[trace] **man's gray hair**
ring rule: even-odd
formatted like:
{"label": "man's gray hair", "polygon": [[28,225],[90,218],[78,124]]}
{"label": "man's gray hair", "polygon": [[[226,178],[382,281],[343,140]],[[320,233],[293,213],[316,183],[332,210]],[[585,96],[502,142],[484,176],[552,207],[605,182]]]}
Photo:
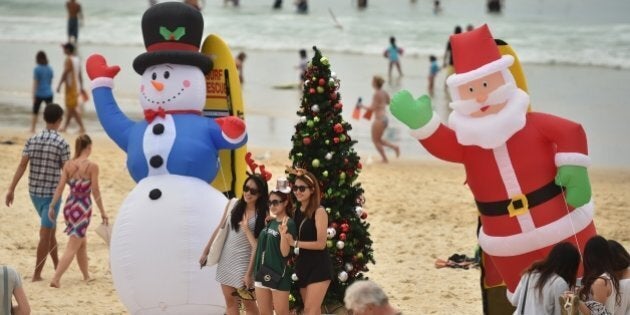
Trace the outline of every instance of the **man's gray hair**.
{"label": "man's gray hair", "polygon": [[388,298],[383,290],[375,282],[368,280],[361,280],[355,282],[349,286],[346,290],[344,299],[345,307],[350,310],[361,312],[370,304],[377,306],[383,306],[388,304]]}

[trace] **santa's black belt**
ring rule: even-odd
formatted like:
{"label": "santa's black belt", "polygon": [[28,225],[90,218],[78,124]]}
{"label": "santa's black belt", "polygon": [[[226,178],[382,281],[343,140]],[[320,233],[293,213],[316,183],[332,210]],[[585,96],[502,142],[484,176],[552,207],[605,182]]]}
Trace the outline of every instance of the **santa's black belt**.
{"label": "santa's black belt", "polygon": [[532,192],[515,196],[511,199],[492,202],[484,202],[476,201],[477,207],[481,214],[487,216],[498,216],[505,215],[516,216],[527,212],[529,208],[532,208],[545,202],[553,198],[562,192],[562,188],[555,184],[555,180]]}

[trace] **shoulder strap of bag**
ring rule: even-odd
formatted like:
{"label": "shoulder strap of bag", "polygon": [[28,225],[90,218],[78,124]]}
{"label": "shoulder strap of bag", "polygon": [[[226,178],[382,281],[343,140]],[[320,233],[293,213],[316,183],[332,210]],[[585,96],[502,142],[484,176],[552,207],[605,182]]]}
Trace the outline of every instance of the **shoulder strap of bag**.
{"label": "shoulder strap of bag", "polygon": [[521,308],[521,315],[524,315],[525,313],[525,307],[526,303],[527,293],[529,290],[529,286],[528,286],[531,274],[532,273],[528,273],[528,276],[526,282],[525,289],[523,297],[523,300]]}
{"label": "shoulder strap of bag", "polygon": [[11,314],[11,304],[9,299],[10,295],[8,283],[8,276],[9,278],[8,272],[8,268],[5,266],[3,266],[3,286],[4,290],[3,304],[5,307],[5,314]]}
{"label": "shoulder strap of bag", "polygon": [[268,236],[268,230],[270,225],[272,221],[270,220],[265,226],[265,228],[261,231],[261,235],[262,235],[264,230],[264,241],[262,240],[262,236],[259,236],[259,241],[257,242],[262,242],[263,246],[264,246],[261,258],[261,266],[264,265],[264,261],[266,250],[266,243]]}
{"label": "shoulder strap of bag", "polygon": [[224,228],[229,224],[228,219],[228,214],[231,210],[232,209],[231,204],[232,204],[234,199],[229,199],[228,202],[225,207],[223,217],[223,224],[221,228]]}

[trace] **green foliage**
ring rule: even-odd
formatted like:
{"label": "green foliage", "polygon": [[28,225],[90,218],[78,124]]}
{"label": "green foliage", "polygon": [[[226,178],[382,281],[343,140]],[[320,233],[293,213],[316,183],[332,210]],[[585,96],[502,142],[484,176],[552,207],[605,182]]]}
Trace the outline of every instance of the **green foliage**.
{"label": "green foliage", "polygon": [[[370,225],[364,220],[368,214],[361,209],[365,201],[360,183],[356,181],[361,170],[360,158],[353,149],[355,142],[347,133],[353,128],[341,115],[343,106],[339,92],[339,81],[331,71],[328,59],[322,56],[320,51],[314,46],[315,54],[304,74],[303,96],[297,114],[300,118],[295,127],[295,132],[292,137],[293,148],[289,153],[294,167],[301,167],[313,173],[321,183],[322,205],[328,213],[329,228],[335,228],[335,236],[328,239],[327,246],[333,268],[333,279],[326,296],[324,304],[342,303],[347,286],[356,280],[365,279],[364,272],[368,271],[367,262],[374,263],[372,244],[368,230]],[[302,302],[298,290],[294,289],[291,293],[294,300],[291,306],[301,308]],[[348,276],[346,281],[341,281],[339,276],[344,271]],[[337,245],[343,242],[343,248]]]}

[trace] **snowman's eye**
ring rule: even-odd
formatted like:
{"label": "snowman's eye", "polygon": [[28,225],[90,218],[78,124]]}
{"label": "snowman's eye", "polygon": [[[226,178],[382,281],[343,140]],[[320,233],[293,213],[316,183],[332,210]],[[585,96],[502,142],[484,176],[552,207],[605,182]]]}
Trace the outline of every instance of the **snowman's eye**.
{"label": "snowman's eye", "polygon": [[473,93],[474,91],[473,87],[469,87],[469,92]]}
{"label": "snowman's eye", "polygon": [[153,75],[151,76],[152,78],[152,80],[156,80],[157,79],[157,75],[155,72],[151,74]]}
{"label": "snowman's eye", "polygon": [[170,76],[170,75],[169,71],[165,71],[164,74],[164,79],[168,79]]}
{"label": "snowman's eye", "polygon": [[483,87],[487,87],[488,85],[487,81],[483,81]]}

